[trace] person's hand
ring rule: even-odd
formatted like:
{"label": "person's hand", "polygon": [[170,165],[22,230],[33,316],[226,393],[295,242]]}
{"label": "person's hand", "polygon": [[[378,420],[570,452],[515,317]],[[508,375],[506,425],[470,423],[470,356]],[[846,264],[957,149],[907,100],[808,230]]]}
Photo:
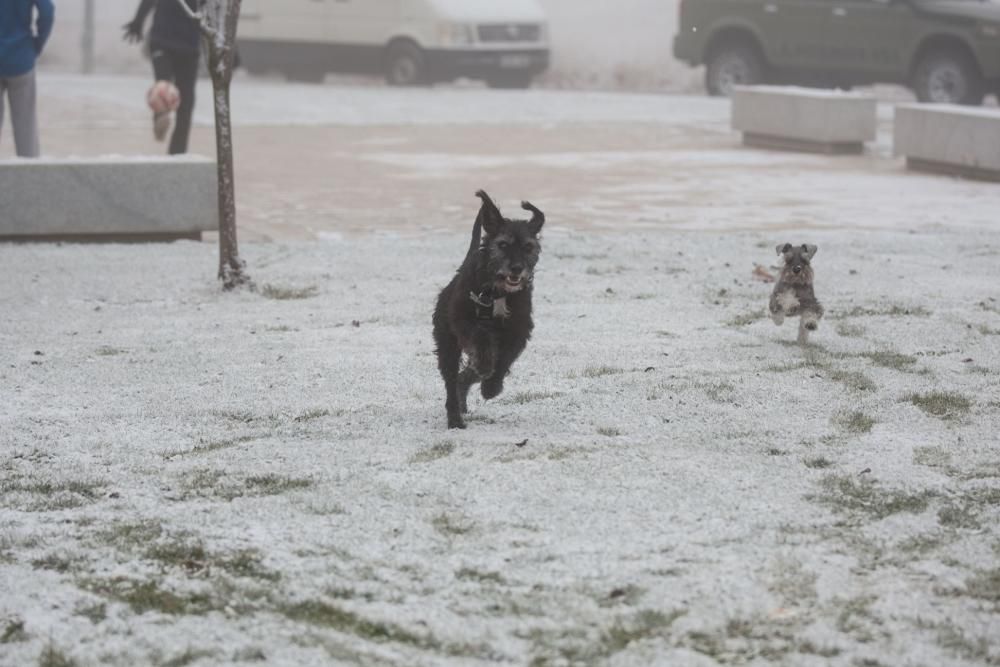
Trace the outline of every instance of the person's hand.
{"label": "person's hand", "polygon": [[124,33],[123,36],[124,41],[131,43],[138,43],[142,41],[143,35],[141,23],[136,20],[133,20],[123,26]]}

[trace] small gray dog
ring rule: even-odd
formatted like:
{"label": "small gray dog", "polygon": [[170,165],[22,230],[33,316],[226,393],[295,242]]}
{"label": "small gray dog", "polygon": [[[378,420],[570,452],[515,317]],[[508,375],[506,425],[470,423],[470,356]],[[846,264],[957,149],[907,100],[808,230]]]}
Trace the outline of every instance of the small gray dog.
{"label": "small gray dog", "polygon": [[793,246],[787,243],[776,247],[777,254],[783,256],[785,263],[770,299],[770,310],[772,319],[776,325],[782,325],[785,317],[800,317],[797,343],[804,344],[808,343],[808,334],[818,328],[818,323],[824,313],[823,307],[815,297],[813,283],[814,276],[810,263],[818,248],[814,245]]}

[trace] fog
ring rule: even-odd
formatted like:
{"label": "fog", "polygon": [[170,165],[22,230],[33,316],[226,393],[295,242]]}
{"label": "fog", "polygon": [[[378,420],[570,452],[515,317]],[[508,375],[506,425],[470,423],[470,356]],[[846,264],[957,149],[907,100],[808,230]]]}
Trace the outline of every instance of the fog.
{"label": "fog", "polygon": [[[543,85],[644,90],[658,89],[689,90],[697,87],[698,78],[690,69],[672,57],[671,48],[677,21],[677,0],[624,0],[614,3],[597,0],[540,0],[549,15],[552,47],[552,67],[542,79]],[[121,41],[121,27],[134,13],[139,0],[100,0],[97,4],[95,64],[98,73],[145,73],[149,67],[139,56],[139,50]],[[58,1],[56,26],[43,59],[43,66],[55,71],[74,72],[80,71],[84,0]]]}

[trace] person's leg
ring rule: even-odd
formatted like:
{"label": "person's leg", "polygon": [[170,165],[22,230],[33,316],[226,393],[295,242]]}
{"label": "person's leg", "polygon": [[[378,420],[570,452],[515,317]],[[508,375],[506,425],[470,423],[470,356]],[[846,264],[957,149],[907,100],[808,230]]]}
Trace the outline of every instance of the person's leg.
{"label": "person's leg", "polygon": [[40,152],[38,134],[36,110],[36,88],[35,71],[33,70],[27,74],[7,79],[6,86],[11,109],[11,121],[14,133],[15,147],[18,157],[37,158]]}
{"label": "person's leg", "polygon": [[[174,82],[175,76],[173,62],[168,52],[161,48],[151,47],[151,58],[154,76],[154,83],[158,81],[167,81]],[[154,138],[158,141],[163,141],[170,127],[170,112],[158,113],[154,112],[153,119]]]}
{"label": "person's leg", "polygon": [[175,74],[175,82],[180,94],[180,105],[176,113],[176,122],[169,149],[169,154],[182,154],[187,152],[190,131],[195,100],[195,91],[198,71],[199,59],[199,53],[172,52],[171,57],[173,62]]}

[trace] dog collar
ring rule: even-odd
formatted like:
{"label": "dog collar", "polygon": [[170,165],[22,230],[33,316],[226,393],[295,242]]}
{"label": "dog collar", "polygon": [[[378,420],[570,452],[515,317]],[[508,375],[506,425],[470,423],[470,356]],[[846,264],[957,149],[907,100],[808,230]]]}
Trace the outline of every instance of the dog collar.
{"label": "dog collar", "polygon": [[506,296],[495,297],[491,289],[487,289],[477,294],[471,290],[469,294],[470,299],[476,307],[476,317],[481,320],[506,319],[510,316],[506,301]]}

